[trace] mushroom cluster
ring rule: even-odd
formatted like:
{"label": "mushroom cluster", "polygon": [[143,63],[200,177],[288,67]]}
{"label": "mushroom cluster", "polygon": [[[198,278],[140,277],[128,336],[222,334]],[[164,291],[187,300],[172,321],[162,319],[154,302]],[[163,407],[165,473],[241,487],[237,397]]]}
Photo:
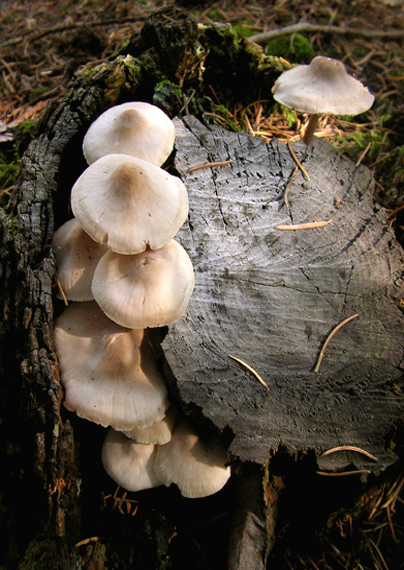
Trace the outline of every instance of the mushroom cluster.
{"label": "mushroom cluster", "polygon": [[150,329],[170,325],[184,315],[194,287],[194,274],[191,259],[174,237],[188,215],[188,194],[181,180],[161,168],[174,147],[175,125],[158,107],[144,102],[131,102],[110,108],[91,125],[84,138],[83,151],[88,165],[71,190],[71,206],[74,217],[55,232],[53,243],[57,264],[59,295],[67,305],[55,322],[54,338],[65,394],[64,407],[83,418],[109,428],[102,450],[103,464],[107,472],[118,484],[131,491],[175,483],[186,497],[202,497],[219,491],[230,477],[230,467],[226,465],[226,450],[218,443],[204,443],[192,428],[184,414],[170,404],[167,387],[151,347]]}

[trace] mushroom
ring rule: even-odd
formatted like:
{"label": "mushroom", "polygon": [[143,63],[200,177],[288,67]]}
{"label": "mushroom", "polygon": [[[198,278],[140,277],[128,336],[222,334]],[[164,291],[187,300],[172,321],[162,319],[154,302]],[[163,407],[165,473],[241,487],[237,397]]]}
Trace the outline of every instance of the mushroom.
{"label": "mushroom", "polygon": [[162,165],[173,150],[175,138],[175,128],[173,123],[161,109],[154,105],[144,102],[129,102],[110,108],[97,118],[90,126],[84,138],[83,145],[83,151],[88,164],[91,164],[101,157],[113,153],[121,153],[138,157],[158,166]]}
{"label": "mushroom", "polygon": [[144,330],[129,330],[118,325],[107,318],[94,301],[79,303],[71,303],[55,321],[54,334],[55,345],[61,372],[61,381],[65,389],[65,407],[79,416],[104,426],[110,426],[120,430],[129,430],[135,427],[145,428],[162,420],[169,405],[167,388],[148,343],[147,335]]}
{"label": "mushroom", "polygon": [[104,468],[110,477],[119,485],[128,491],[135,492],[156,487],[162,484],[159,480],[154,471],[154,467],[156,452],[156,448],[153,444],[145,445],[137,443],[126,437],[123,433],[110,429],[107,433],[102,448],[102,460]]}
{"label": "mushroom", "polygon": [[128,431],[123,430],[125,436],[141,444],[148,444],[163,445],[167,443],[171,440],[173,430],[175,426],[178,416],[178,411],[175,406],[171,406],[167,411],[165,416],[161,421],[157,422],[146,428],[138,428],[136,427]]}
{"label": "mushroom", "polygon": [[[95,269],[99,259],[107,252],[107,247],[92,240],[75,218],[73,218],[62,225],[55,233],[52,242],[52,246],[56,256],[58,278],[62,289],[67,299],[73,301],[88,301],[94,299],[91,289],[91,285]],[[62,296],[59,292],[56,297],[61,298]]]}
{"label": "mushroom", "polygon": [[345,66],[342,61],[319,55],[314,58],[309,65],[298,65],[282,73],[273,86],[272,92],[276,101],[295,110],[311,114],[303,139],[305,143],[309,144],[315,131],[318,119],[318,114],[345,115],[356,115],[366,111],[373,105],[374,97],[362,83],[347,73]]}
{"label": "mushroom", "polygon": [[93,240],[100,243],[105,243],[112,251],[125,255],[131,255],[142,252],[148,246],[152,249],[160,248],[173,238],[188,216],[188,197],[186,187],[179,178],[171,175],[160,168],[141,159],[122,154],[111,154],[101,158],[87,168],[72,187],[71,204],[74,215]]}
{"label": "mushroom", "polygon": [[185,417],[181,417],[173,431],[172,438],[166,445],[158,446],[154,468],[157,477],[166,486],[175,483],[179,488],[182,495],[189,498],[197,498],[209,496],[221,490],[228,480],[231,473],[230,466],[226,466],[227,456],[225,448],[216,442],[207,444],[199,437],[189,422]]}
{"label": "mushroom", "polygon": [[163,247],[154,251],[148,250],[136,255],[120,255],[110,250],[100,259],[94,274],[92,289],[95,300],[108,317],[120,325],[131,329],[166,326],[178,320],[186,310],[194,285],[194,274],[191,260],[182,246],[173,239]]}

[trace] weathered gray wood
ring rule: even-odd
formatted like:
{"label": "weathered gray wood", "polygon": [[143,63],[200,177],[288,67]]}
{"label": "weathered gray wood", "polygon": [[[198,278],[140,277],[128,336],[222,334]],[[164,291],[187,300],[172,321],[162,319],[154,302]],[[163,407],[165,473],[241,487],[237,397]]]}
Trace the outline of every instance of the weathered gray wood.
{"label": "weathered gray wood", "polygon": [[[293,145],[311,179],[307,182],[299,171],[288,191],[289,211],[284,202],[284,191],[296,165],[285,143],[274,141],[270,145],[247,134],[226,132],[216,125],[208,129],[192,116],[176,122],[177,132],[175,165],[188,189],[190,204],[189,222],[177,235],[194,263],[196,285],[186,315],[171,328],[163,344],[166,360],[177,383],[180,398],[189,410],[200,412],[220,429],[231,428],[234,437],[229,453],[244,460],[262,463],[279,445],[294,453],[312,448],[319,455],[333,446],[355,445],[379,457],[376,464],[360,453],[337,453],[318,461],[322,467],[339,468],[352,461],[355,465],[378,471],[396,459],[389,449],[388,434],[404,416],[402,393],[403,317],[399,304],[404,294],[402,276],[403,256],[383,213],[372,201],[373,174],[363,166],[358,167],[325,142],[316,139],[308,149],[300,142]],[[346,317],[359,313],[359,317],[345,325],[330,342],[318,373],[313,372],[322,346],[331,330]],[[277,225],[329,220],[333,222],[321,228],[287,232],[276,230]],[[268,392],[247,369],[229,358],[229,354],[245,361],[257,371],[270,388]],[[207,168],[188,173],[189,168],[201,163],[232,160],[229,166]]]}

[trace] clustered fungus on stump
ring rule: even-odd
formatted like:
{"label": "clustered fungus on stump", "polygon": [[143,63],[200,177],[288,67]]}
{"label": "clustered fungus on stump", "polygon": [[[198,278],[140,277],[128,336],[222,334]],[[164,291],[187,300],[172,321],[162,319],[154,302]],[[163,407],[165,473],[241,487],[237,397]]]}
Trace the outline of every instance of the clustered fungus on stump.
{"label": "clustered fungus on stump", "polygon": [[159,108],[145,102],[131,102],[110,108],[91,125],[84,138],[83,151],[89,165],[72,187],[71,204],[74,217],[55,232],[53,242],[58,271],[59,296],[70,302],[55,322],[54,338],[65,394],[64,407],[83,418],[109,428],[102,450],[103,466],[112,479],[127,490],[134,491],[175,483],[185,497],[202,497],[220,491],[230,476],[226,450],[217,442],[207,444],[196,434],[181,411],[169,402],[168,390],[150,345],[149,329],[166,326],[180,319],[186,309],[194,287],[194,274],[191,259],[174,237],[188,216],[188,193],[182,181],[160,168],[174,148],[175,125]]}
{"label": "clustered fungus on stump", "polygon": [[316,129],[319,114],[336,115],[357,115],[370,109],[374,101],[374,97],[362,83],[348,73],[342,61],[319,55],[313,59],[309,65],[298,65],[282,73],[273,86],[272,90],[275,100],[284,105],[297,111],[311,114],[310,118],[303,140],[308,146]]}

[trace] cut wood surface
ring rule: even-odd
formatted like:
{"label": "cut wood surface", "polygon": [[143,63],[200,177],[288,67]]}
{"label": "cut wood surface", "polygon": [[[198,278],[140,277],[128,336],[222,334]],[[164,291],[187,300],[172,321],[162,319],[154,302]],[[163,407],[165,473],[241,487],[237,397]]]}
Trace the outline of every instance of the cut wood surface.
{"label": "cut wood surface", "polygon": [[[386,222],[386,214],[372,201],[373,175],[366,167],[358,167],[324,141],[316,140],[308,147],[298,142],[292,147],[311,179],[306,181],[300,169],[288,189],[289,210],[283,196],[296,164],[286,144],[274,141],[270,145],[245,133],[228,132],[217,126],[205,126],[192,116],[176,121],[176,148],[175,165],[189,192],[190,216],[177,237],[192,258],[197,281],[186,315],[171,327],[163,343],[166,361],[176,383],[181,401],[192,412],[200,412],[220,429],[230,428],[233,438],[229,453],[243,460],[263,463],[279,445],[292,453],[315,450],[321,468],[334,470],[350,464],[376,472],[397,459],[388,446],[395,424],[404,417],[402,390],[403,316],[399,303],[404,294],[402,279],[402,252]],[[343,445],[355,446],[377,456],[377,462],[363,454],[344,450],[320,458],[324,450]],[[329,221],[325,226],[292,231],[277,230],[277,226]],[[338,329],[326,348],[318,372],[314,371],[324,344],[335,327],[354,314],[360,315]],[[268,385],[268,391],[248,368],[228,356],[243,360]],[[196,166],[214,162],[226,164],[191,170]]]}

